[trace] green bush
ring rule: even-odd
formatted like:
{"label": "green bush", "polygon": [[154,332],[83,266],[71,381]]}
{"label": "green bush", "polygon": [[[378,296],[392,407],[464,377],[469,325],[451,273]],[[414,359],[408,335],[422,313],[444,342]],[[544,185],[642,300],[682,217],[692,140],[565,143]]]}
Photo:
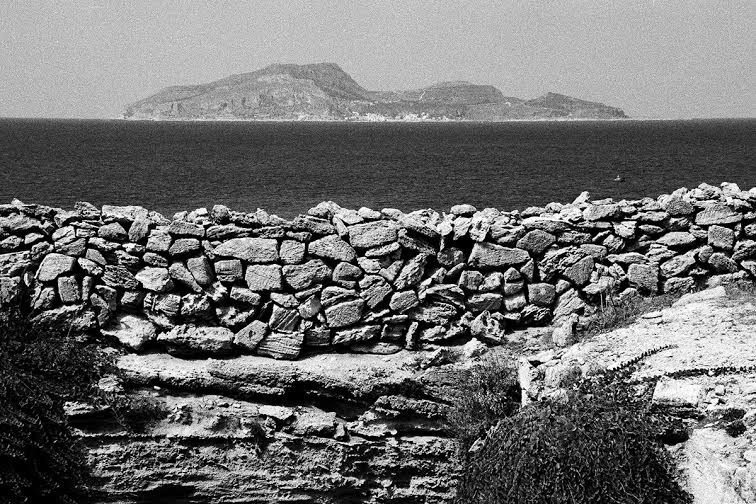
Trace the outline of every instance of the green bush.
{"label": "green bush", "polygon": [[636,503],[689,503],[693,500],[680,486],[675,477],[675,467],[659,440],[666,428],[664,420],[651,412],[646,397],[636,397],[634,390],[616,380],[598,384],[585,384],[571,393],[568,402],[535,404],[524,408],[514,415],[503,419],[478,452],[470,454],[458,487],[457,500],[459,504],[533,504],[550,503],[573,504]]}
{"label": "green bush", "polygon": [[460,443],[460,449],[466,452],[477,438],[484,436],[486,431],[500,419],[511,415],[519,410],[521,399],[521,393],[517,377],[517,370],[501,358],[489,357],[469,369],[461,372],[453,404],[447,417],[450,428]]}
{"label": "green bush", "polygon": [[106,365],[106,361],[96,349],[78,342],[59,328],[33,326],[29,321],[28,312],[20,306],[5,309],[0,317],[0,498],[1,502],[48,503],[66,503],[85,502],[87,498],[86,485],[88,474],[84,452],[70,431],[63,410],[65,400],[86,397]]}

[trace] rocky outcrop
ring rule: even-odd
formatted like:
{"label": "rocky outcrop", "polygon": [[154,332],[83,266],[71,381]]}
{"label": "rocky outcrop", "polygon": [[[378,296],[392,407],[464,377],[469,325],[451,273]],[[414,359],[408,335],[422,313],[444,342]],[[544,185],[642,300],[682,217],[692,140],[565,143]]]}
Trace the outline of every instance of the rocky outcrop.
{"label": "rocky outcrop", "polygon": [[211,83],[188,86],[172,86],[127,107],[123,117],[138,119],[232,119],[255,120],[265,119],[292,120],[469,120],[498,121],[514,119],[573,118],[612,119],[626,117],[623,111],[617,108],[553,93],[531,100],[507,97],[495,87],[460,81],[438,83],[418,90],[379,92],[365,90],[337,65],[332,62],[306,65],[276,64],[250,73],[235,75]]}

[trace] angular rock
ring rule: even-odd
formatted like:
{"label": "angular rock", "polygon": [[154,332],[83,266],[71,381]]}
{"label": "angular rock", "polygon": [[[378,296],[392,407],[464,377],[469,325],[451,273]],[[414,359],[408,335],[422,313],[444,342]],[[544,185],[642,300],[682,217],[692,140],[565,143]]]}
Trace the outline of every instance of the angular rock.
{"label": "angular rock", "polygon": [[666,278],[682,276],[686,274],[691,268],[695,266],[696,262],[692,255],[686,254],[685,255],[677,256],[661,264],[660,269],[662,276]]}
{"label": "angular rock", "polygon": [[130,314],[121,314],[108,326],[100,329],[100,332],[105,336],[117,339],[123,345],[133,350],[139,351],[149,342],[155,339],[156,335],[156,328],[150,321],[143,317]]}
{"label": "angular rock", "polygon": [[38,280],[45,282],[56,280],[60,276],[73,272],[76,261],[76,258],[56,253],[49,253],[42,261],[37,272],[36,276]]}
{"label": "angular rock", "polygon": [[198,284],[202,286],[206,286],[210,285],[215,281],[215,277],[212,265],[209,259],[204,255],[191,257],[186,260],[186,266]]}
{"label": "angular rock", "polygon": [[205,230],[203,226],[191,222],[180,220],[173,220],[168,228],[168,233],[172,235],[184,237],[188,237],[203,238],[205,235]]}
{"label": "angular rock", "polygon": [[399,227],[395,222],[386,220],[381,220],[356,225],[348,227],[349,235],[349,241],[352,247],[359,248],[371,248],[386,244],[397,240]]}
{"label": "angular rock", "polygon": [[488,312],[484,311],[473,320],[470,326],[470,332],[472,336],[485,343],[495,345],[501,345],[505,340],[505,329],[500,320],[494,317]]}
{"label": "angular rock", "polygon": [[121,224],[114,222],[115,223],[106,224],[100,227],[97,234],[100,237],[109,241],[124,242],[128,240],[129,236],[127,232]]}
{"label": "angular rock", "polygon": [[530,231],[517,241],[517,248],[525,250],[529,252],[533,255],[538,255],[544,252],[549,247],[556,242],[556,237],[550,233],[539,229],[535,229]]}
{"label": "angular rock", "polygon": [[432,301],[436,301],[452,305],[461,310],[465,308],[465,293],[461,288],[453,284],[437,284],[428,288],[425,292],[425,299]]}
{"label": "angular rock", "polygon": [[562,273],[565,277],[577,286],[584,286],[590,279],[591,272],[593,271],[594,265],[594,261],[592,257],[588,256],[581,259],[572,265],[566,268]]}
{"label": "angular rock", "polygon": [[733,273],[738,271],[738,267],[737,263],[728,257],[724,254],[720,252],[715,252],[708,258],[708,263],[716,273]]}
{"label": "angular rock", "polygon": [[551,307],[556,296],[556,290],[553,285],[546,283],[535,283],[528,285],[528,297],[531,304],[543,307]]}
{"label": "angular rock", "polygon": [[268,333],[268,324],[259,320],[253,320],[234,335],[234,345],[245,349],[253,352]]}
{"label": "angular rock", "polygon": [[235,335],[231,330],[221,327],[199,326],[188,324],[175,326],[169,331],[158,335],[157,341],[165,345],[168,352],[173,355],[186,356],[204,355],[219,356],[228,355],[232,350],[232,343]]}
{"label": "angular rock", "polygon": [[219,260],[214,263],[215,272],[217,279],[223,282],[233,283],[239,280],[243,277],[243,270],[241,261],[236,259],[232,259],[228,260]]}
{"label": "angular rock", "polygon": [[282,268],[278,265],[260,265],[256,264],[248,266],[246,271],[245,280],[250,290],[257,292],[268,291],[280,291],[283,287]]}
{"label": "angular rock", "polygon": [[444,303],[436,302],[428,304],[421,305],[408,312],[410,320],[431,324],[442,325],[448,324],[457,316],[457,308],[451,305]]}
{"label": "angular rock", "polygon": [[146,246],[147,250],[158,253],[165,253],[169,251],[172,241],[172,237],[168,234],[164,232],[158,231],[153,230],[150,234]]}
{"label": "angular rock", "polygon": [[322,305],[318,296],[313,295],[309,297],[298,307],[298,311],[300,316],[305,319],[310,319],[315,317],[322,310]]}
{"label": "angular rock", "polygon": [[352,264],[345,262],[340,262],[336,267],[332,275],[333,280],[337,281],[342,280],[346,280],[351,281],[358,280],[362,275],[362,270],[358,267]]}
{"label": "angular rock", "polygon": [[75,277],[60,277],[57,279],[58,295],[62,303],[69,304],[77,303],[81,301],[81,289]]}
{"label": "angular rock", "polygon": [[372,309],[379,305],[388,296],[394,291],[382,276],[370,275],[365,277],[361,280],[359,285],[361,290],[360,295],[365,301],[368,307]]}
{"label": "angular rock", "polygon": [[173,289],[173,284],[171,277],[167,268],[162,268],[148,267],[139,271],[134,277],[141,283],[143,288],[155,292],[166,292]]}
{"label": "angular rock", "polygon": [[224,242],[214,249],[214,255],[222,257],[233,257],[251,263],[269,263],[277,261],[279,257],[276,240],[263,238],[235,238]]}
{"label": "angular rock", "polygon": [[139,287],[140,283],[126,267],[119,265],[108,265],[104,267],[102,279],[105,284],[111,287],[126,289],[135,289]]}
{"label": "angular rock", "polygon": [[467,309],[474,313],[478,313],[484,311],[490,311],[492,312],[499,311],[502,305],[502,296],[501,294],[489,292],[490,293],[480,293],[474,294],[468,297],[466,303]]}
{"label": "angular rock", "polygon": [[304,243],[294,240],[285,240],[281,242],[279,253],[281,261],[285,264],[300,264],[304,259],[306,249],[306,245]]}
{"label": "angular rock", "polygon": [[425,267],[427,262],[427,256],[423,254],[419,254],[406,262],[398,276],[394,282],[394,285],[397,290],[404,290],[420,282],[425,271]]}
{"label": "angular rock", "polygon": [[177,238],[169,248],[168,253],[172,256],[184,256],[194,254],[200,250],[200,241],[194,238]]}
{"label": "angular rock", "polygon": [[334,332],[332,344],[335,345],[348,345],[368,341],[378,337],[381,329],[379,325],[364,325],[351,328],[338,330]]}
{"label": "angular rock", "polygon": [[296,290],[302,290],[307,288],[314,284],[322,283],[331,277],[331,269],[321,260],[315,259],[299,265],[287,265],[283,266],[283,272],[284,278],[287,284]]}
{"label": "angular rock", "polygon": [[310,255],[330,260],[346,262],[353,262],[356,258],[356,252],[349,244],[336,235],[330,235],[312,242],[308,244],[307,248]]}
{"label": "angular rock", "polygon": [[352,325],[361,319],[365,301],[360,299],[340,303],[326,308],[325,314],[328,325],[332,328],[337,328]]}
{"label": "angular rock", "polygon": [[294,332],[298,329],[301,318],[298,311],[293,309],[287,309],[277,305],[273,305],[271,316],[268,324],[272,331],[289,332]]}
{"label": "angular rock", "polygon": [[695,219],[695,223],[700,226],[721,225],[733,224],[742,221],[742,214],[728,206],[720,203],[716,203],[709,206],[697,214]]}
{"label": "angular rock", "polygon": [[527,305],[527,300],[525,296],[524,292],[520,292],[513,294],[504,296],[503,300],[504,302],[504,306],[506,310],[512,312],[520,310]]}
{"label": "angular rock", "polygon": [[393,294],[389,303],[389,307],[394,311],[398,313],[403,313],[412,308],[419,305],[419,300],[415,291],[409,290],[405,291],[397,292]]}
{"label": "angular rock", "polygon": [[655,241],[662,245],[673,248],[688,247],[694,245],[697,239],[689,232],[684,232],[676,231],[667,233]]}
{"label": "angular rock", "polygon": [[294,360],[299,356],[304,340],[304,334],[301,332],[271,332],[262,339],[256,349],[256,354],[279,359]]}
{"label": "angular rock", "polygon": [[475,243],[467,263],[473,267],[484,269],[498,269],[509,266],[522,264],[531,259],[526,250],[515,248],[509,248],[489,243]]}
{"label": "angular rock", "polygon": [[717,225],[711,225],[708,229],[708,235],[707,240],[709,245],[716,248],[727,250],[732,250],[735,240],[735,232],[731,229]]}
{"label": "angular rock", "polygon": [[[171,264],[168,269],[168,273],[171,279],[180,285],[194,292],[198,293],[202,291],[202,287],[197,283],[194,277],[186,267],[183,262],[178,261]],[[170,289],[167,289],[159,292],[163,292]]]}
{"label": "angular rock", "polygon": [[627,277],[631,286],[636,287],[640,291],[654,294],[658,293],[658,288],[659,270],[658,266],[653,265],[635,264],[631,264],[628,268]]}

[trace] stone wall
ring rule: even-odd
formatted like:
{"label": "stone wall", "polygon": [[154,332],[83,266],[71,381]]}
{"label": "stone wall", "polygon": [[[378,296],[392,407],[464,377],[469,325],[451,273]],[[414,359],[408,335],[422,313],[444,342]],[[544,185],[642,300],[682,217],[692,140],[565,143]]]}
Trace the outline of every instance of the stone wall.
{"label": "stone wall", "polygon": [[395,209],[345,209],[328,201],[289,221],[262,211],[241,214],[223,206],[178,213],[170,219],[140,207],[79,204],[71,211],[17,202],[0,206],[0,304],[27,294],[39,320],[68,324],[75,330],[94,331],[134,352],[161,350],[179,356],[251,354],[293,360],[305,352],[389,353],[474,338],[491,345],[505,342],[511,329],[556,322],[553,336],[557,344],[569,344],[573,328],[591,316],[602,302],[616,297],[686,290],[717,275],[756,276],[756,187],[747,192],[728,182],[719,187],[703,184],[697,188],[635,201],[591,200],[586,192],[569,204],[554,203],[514,213],[457,204],[447,214],[425,209],[405,214]]}

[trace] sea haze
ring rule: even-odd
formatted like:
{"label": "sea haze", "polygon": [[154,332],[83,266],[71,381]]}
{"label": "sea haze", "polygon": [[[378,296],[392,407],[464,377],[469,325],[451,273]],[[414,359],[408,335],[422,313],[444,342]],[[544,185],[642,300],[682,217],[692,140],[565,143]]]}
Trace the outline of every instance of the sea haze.
{"label": "sea haze", "polygon": [[324,200],[332,200],[346,207],[395,207],[407,211],[429,207],[444,211],[457,202],[509,210],[556,201],[568,202],[585,189],[595,198],[639,198],[705,182],[732,181],[747,189],[756,185],[756,120],[620,121],[590,121],[479,123],[150,122],[134,121],[1,119],[0,124],[0,203],[14,199],[70,208],[78,200],[101,204],[137,204],[167,214],[220,203],[237,210],[251,211],[259,207],[288,218]]}

